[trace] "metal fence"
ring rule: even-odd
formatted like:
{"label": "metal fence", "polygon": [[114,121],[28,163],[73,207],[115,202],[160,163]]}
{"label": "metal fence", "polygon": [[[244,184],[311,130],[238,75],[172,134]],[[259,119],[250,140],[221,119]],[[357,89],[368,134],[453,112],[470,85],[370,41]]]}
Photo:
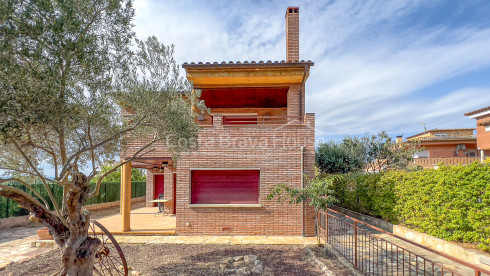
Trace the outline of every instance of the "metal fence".
{"label": "metal fence", "polygon": [[[490,276],[490,272],[476,266],[439,252],[390,233],[328,208],[328,213],[320,210],[317,217],[318,235],[355,266],[358,270],[366,275],[436,275],[440,276],[451,275],[463,275]],[[430,258],[425,254],[421,256],[420,250],[425,250],[437,255],[436,260]],[[399,242],[393,243],[397,239],[415,246],[401,246]],[[456,265],[451,265],[451,262],[456,263]]]}
{"label": "metal fence", "polygon": [[[107,182],[101,184],[99,195],[88,200],[85,204],[86,205],[111,202],[120,200],[120,182]],[[19,206],[17,202],[0,196],[0,218],[14,217],[19,216],[27,215],[29,212]],[[132,198],[145,196],[146,192],[146,182],[132,182],[132,192],[131,196]],[[63,189],[61,186],[51,183],[49,186],[52,193],[57,202],[58,206],[60,206],[62,201]],[[38,184],[32,184],[32,187],[41,194],[44,198],[48,199],[47,192],[43,184],[36,183]],[[37,197],[33,193],[22,184],[13,182],[6,185],[8,185],[20,189],[35,197]],[[91,188],[93,189],[96,183],[90,183]],[[53,208],[52,203],[48,200],[51,209]]]}

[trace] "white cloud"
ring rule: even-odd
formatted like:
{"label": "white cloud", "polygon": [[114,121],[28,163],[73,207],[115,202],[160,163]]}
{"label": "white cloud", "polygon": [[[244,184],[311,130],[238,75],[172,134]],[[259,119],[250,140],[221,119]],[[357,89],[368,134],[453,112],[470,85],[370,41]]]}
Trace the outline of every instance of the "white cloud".
{"label": "white cloud", "polygon": [[474,126],[474,121],[464,117],[463,113],[490,103],[490,85],[449,88],[445,91],[436,93],[426,89],[455,77],[490,67],[490,26],[483,28],[462,25],[458,28],[438,25],[426,26],[419,20],[406,21],[414,13],[437,5],[439,1],[306,1],[292,4],[281,1],[155,1],[143,0],[135,2],[136,12],[136,33],[141,38],[154,34],[164,43],[176,45],[176,57],[179,62],[257,60],[285,60],[285,38],[284,15],[287,6],[298,4],[300,8],[300,58],[313,60],[315,64],[307,84],[307,111],[317,113],[317,135],[361,134],[367,131],[376,132],[384,129],[395,132],[416,132],[421,130],[420,121],[424,121],[431,128]]}

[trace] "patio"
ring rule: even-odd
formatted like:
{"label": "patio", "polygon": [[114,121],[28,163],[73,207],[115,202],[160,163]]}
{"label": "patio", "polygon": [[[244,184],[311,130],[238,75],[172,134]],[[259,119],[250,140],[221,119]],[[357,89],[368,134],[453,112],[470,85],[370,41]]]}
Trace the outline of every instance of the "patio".
{"label": "patio", "polygon": [[122,224],[123,216],[119,214],[103,218],[97,221],[105,227],[114,235],[175,235],[176,231],[176,219],[175,215],[167,214],[161,214],[155,215],[158,211],[158,207],[146,207],[137,209],[131,211],[131,227],[129,231],[122,231]]}

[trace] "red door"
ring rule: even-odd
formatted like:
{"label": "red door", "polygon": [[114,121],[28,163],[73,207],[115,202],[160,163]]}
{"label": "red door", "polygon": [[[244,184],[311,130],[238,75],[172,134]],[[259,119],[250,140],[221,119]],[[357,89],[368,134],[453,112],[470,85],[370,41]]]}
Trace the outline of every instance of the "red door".
{"label": "red door", "polygon": [[159,175],[154,175],[154,199],[158,199],[160,194],[163,194],[164,192],[164,175],[162,174],[157,174]]}

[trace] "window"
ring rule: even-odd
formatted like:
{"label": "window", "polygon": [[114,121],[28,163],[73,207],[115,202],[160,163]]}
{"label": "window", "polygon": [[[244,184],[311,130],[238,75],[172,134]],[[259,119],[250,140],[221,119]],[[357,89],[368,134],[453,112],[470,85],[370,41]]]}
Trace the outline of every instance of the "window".
{"label": "window", "polygon": [[435,137],[447,137],[447,134],[434,134]]}
{"label": "window", "polygon": [[253,114],[223,114],[222,124],[225,125],[236,125],[253,124],[257,124],[257,114],[255,113]]}
{"label": "window", "polygon": [[259,188],[260,170],[191,170],[191,204],[259,204]]}

